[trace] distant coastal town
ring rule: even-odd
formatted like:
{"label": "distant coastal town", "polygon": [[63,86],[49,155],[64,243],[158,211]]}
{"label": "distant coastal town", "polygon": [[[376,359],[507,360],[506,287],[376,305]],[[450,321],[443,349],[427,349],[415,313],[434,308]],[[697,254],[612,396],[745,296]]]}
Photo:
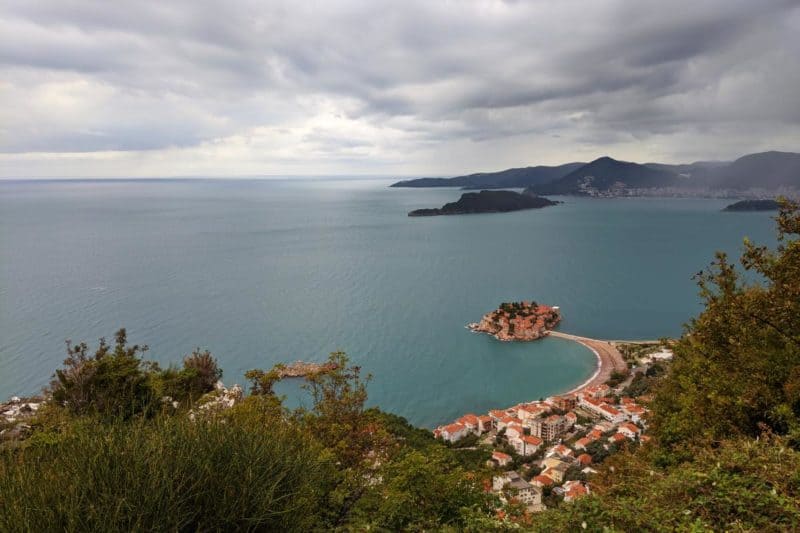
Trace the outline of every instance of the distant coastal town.
{"label": "distant coastal town", "polygon": [[672,352],[664,341],[604,341],[549,330],[561,320],[559,308],[540,305],[535,302],[504,303],[468,328],[488,333],[503,341],[539,339],[547,335],[581,343],[597,356],[597,370],[586,382],[564,394],[494,410],[482,415],[468,413],[454,421],[433,429],[434,436],[456,447],[489,446],[493,449],[489,465],[498,470],[487,490],[497,493],[501,500],[521,503],[530,513],[545,510],[547,498],[560,498],[567,503],[592,492],[590,478],[596,471],[592,467],[626,445],[647,443],[647,394],[641,394],[634,382],[661,368],[672,359]]}

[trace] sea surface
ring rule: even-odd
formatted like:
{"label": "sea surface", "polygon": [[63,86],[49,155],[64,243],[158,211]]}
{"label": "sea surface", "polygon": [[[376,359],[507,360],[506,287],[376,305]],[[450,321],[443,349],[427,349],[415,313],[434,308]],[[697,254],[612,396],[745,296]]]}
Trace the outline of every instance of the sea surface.
{"label": "sea surface", "polygon": [[[278,179],[274,180],[140,180],[0,181],[0,397],[38,392],[64,358],[64,339],[91,343],[126,326],[130,341],[150,345],[148,356],[165,364],[178,362],[195,347],[211,349],[225,370],[225,383],[242,382],[245,370],[298,360],[321,361],[333,350],[343,350],[373,378],[369,385],[370,402],[428,428],[470,411],[480,412],[566,391],[587,379],[595,370],[596,359],[586,348],[568,341],[551,339],[530,343],[503,343],[464,328],[503,301],[529,299],[562,307],[562,331],[593,337],[646,339],[677,335],[700,307],[692,276],[710,262],[716,249],[738,254],[744,236],[773,246],[775,240],[771,213],[721,213],[728,201],[692,199],[565,199],[562,206],[504,214],[408,218],[407,211],[457,200],[457,189],[391,189],[388,180],[344,179]],[[303,402],[295,383],[282,387],[291,402]]]}

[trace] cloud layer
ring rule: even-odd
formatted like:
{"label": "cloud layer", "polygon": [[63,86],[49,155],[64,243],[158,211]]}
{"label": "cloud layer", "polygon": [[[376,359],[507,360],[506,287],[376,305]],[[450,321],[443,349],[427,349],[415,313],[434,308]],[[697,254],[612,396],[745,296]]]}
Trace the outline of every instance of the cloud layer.
{"label": "cloud layer", "polygon": [[102,2],[59,0],[32,2],[4,1],[0,16],[0,177],[45,176],[131,176],[317,174],[444,174],[590,159],[607,154],[634,160],[689,161],[701,158],[728,158],[763,149],[800,150],[800,5],[794,0],[636,1],[414,1],[290,2],[270,1]]}

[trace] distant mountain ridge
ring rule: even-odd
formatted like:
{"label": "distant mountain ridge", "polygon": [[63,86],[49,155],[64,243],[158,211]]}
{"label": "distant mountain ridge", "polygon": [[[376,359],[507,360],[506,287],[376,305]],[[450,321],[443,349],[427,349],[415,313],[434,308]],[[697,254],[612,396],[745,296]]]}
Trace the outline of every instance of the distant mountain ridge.
{"label": "distant mountain ridge", "polygon": [[416,188],[439,187],[460,187],[466,189],[519,188],[524,188],[553,181],[586,164],[581,162],[575,162],[557,166],[539,166],[507,169],[503,171],[486,173],[478,173],[450,178],[422,178],[402,181],[395,183],[390,187],[411,187]]}
{"label": "distant mountain ridge", "polygon": [[450,178],[424,178],[397,182],[391,187],[457,187],[473,189],[526,188],[530,193],[601,196],[633,195],[647,191],[666,191],[698,194],[705,192],[763,190],[770,191],[783,190],[800,191],[800,153],[770,151],[746,155],[732,162],[700,161],[688,164],[636,163],[617,160],[607,156],[599,158],[589,163],[569,163],[557,166],[539,166],[510,169],[498,172],[480,173]]}
{"label": "distant mountain ridge", "polygon": [[563,177],[550,183],[531,187],[531,190],[539,194],[590,194],[595,191],[601,192],[629,188],[651,188],[668,187],[674,185],[679,176],[673,171],[663,170],[636,163],[620,161],[609,157],[602,157],[590,163],[584,165]]}
{"label": "distant mountain ridge", "polygon": [[722,169],[712,169],[711,174],[713,186],[737,189],[757,188],[768,189],[776,189],[782,187],[800,188],[800,153],[771,151],[760,153],[751,154],[741,157]]}

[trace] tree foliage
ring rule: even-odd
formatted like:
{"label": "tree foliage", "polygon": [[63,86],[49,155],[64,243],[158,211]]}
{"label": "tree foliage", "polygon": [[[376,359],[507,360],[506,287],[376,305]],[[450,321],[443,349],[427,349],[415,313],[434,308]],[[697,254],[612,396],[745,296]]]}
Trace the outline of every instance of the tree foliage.
{"label": "tree foliage", "polygon": [[89,346],[84,342],[74,345],[67,340],[67,357],[64,361],[64,368],[57,370],[50,386],[50,391],[55,401],[65,406],[75,414],[97,413],[105,417],[118,417],[127,418],[139,413],[151,413],[155,404],[156,392],[148,375],[152,368],[158,368],[143,361],[140,356],[148,350],[148,346],[128,345],[126,330],[121,328],[115,335],[115,343],[112,348],[102,337],[93,355],[89,355]]}
{"label": "tree foliage", "polygon": [[656,450],[621,453],[609,458],[599,478],[592,478],[593,495],[536,516],[531,530],[546,532],[590,531],[594,532],[661,531],[753,531],[765,532],[796,531],[800,524],[800,453],[786,447],[780,439],[753,439],[742,437],[736,439],[720,441],[717,448],[699,447],[694,449],[693,460],[663,469],[654,466]]}
{"label": "tree foliage", "polygon": [[773,251],[746,240],[741,266],[757,278],[753,281],[747,281],[722,252],[718,253],[710,268],[699,276],[700,293],[705,303],[705,310],[689,324],[687,332],[675,346],[675,358],[671,370],[658,389],[654,406],[655,432],[663,446],[680,446],[700,440],[715,440],[737,435],[755,436],[767,429],[779,433],[800,434],[800,314],[800,242],[797,238],[800,227],[800,212],[796,203],[784,201],[778,218],[778,248]]}
{"label": "tree foliage", "polygon": [[197,347],[191,354],[186,356],[183,361],[183,366],[180,370],[169,367],[158,375],[162,385],[163,394],[177,401],[191,403],[197,400],[204,394],[213,390],[216,384],[221,378],[223,373],[216,360],[208,350],[202,351]]}

